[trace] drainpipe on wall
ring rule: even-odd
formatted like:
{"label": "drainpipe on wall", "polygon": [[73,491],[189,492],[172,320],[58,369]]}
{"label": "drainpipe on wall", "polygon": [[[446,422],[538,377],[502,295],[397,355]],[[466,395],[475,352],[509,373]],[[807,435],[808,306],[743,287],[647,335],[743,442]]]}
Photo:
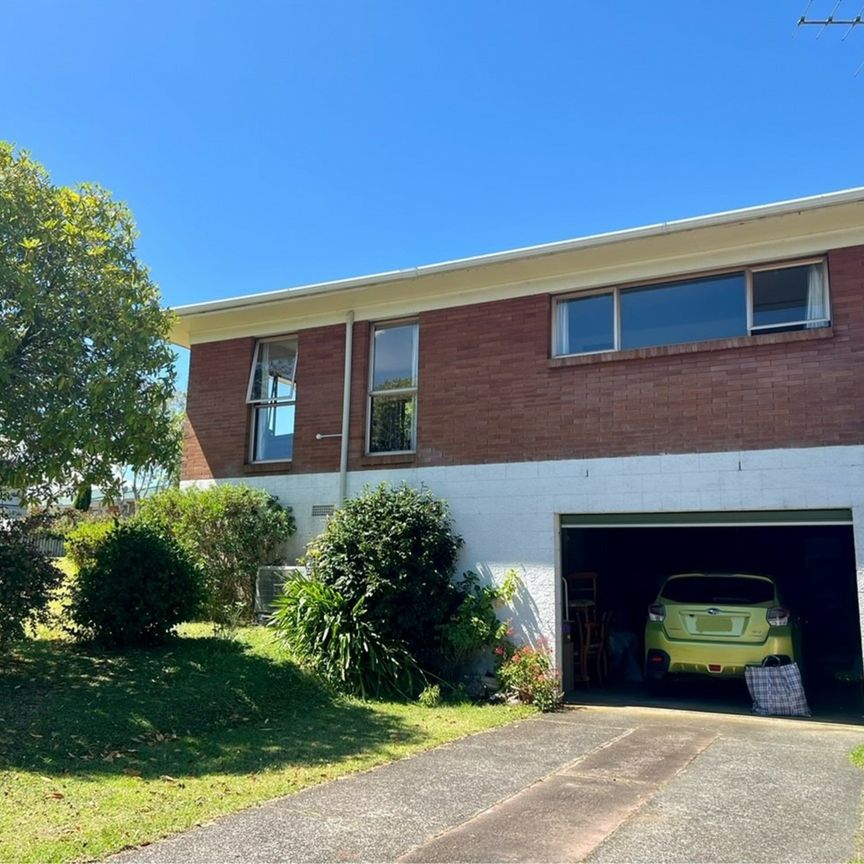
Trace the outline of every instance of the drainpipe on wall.
{"label": "drainpipe on wall", "polygon": [[350,412],[352,373],[352,357],[354,310],[348,312],[346,316],[343,400],[339,480],[339,503],[343,504],[347,497],[347,483],[350,423]]}

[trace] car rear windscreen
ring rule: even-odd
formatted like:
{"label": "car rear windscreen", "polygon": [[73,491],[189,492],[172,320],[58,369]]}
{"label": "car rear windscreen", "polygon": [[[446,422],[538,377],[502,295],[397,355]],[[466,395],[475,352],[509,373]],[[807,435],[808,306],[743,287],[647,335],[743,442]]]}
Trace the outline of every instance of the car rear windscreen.
{"label": "car rear windscreen", "polygon": [[706,576],[704,577],[685,577],[670,579],[663,588],[662,597],[673,602],[703,604],[728,604],[749,605],[772,602],[775,596],[774,584],[768,580],[735,577],[731,576]]}

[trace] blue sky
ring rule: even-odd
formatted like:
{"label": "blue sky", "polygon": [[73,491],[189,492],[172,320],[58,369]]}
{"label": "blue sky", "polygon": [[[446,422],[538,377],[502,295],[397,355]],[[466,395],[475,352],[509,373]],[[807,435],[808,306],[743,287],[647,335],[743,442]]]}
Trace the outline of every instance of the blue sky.
{"label": "blue sky", "polygon": [[[864,26],[841,42],[842,31],[795,30],[808,0],[523,2],[472,0],[368,2],[163,2],[6,0],[3,6],[4,49],[0,56],[0,137],[14,141],[47,166],[57,182],[98,181],[131,206],[141,232],[139,248],[169,304],[175,305],[426,263],[864,184],[864,71]],[[809,15],[829,14],[836,0],[812,0]],[[864,0],[842,0],[840,13],[856,14]]]}

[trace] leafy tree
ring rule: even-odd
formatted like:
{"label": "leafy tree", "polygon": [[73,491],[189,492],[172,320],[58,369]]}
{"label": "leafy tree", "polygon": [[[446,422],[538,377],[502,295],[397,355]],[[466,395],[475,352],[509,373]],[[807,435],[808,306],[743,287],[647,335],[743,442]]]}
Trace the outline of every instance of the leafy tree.
{"label": "leafy tree", "polygon": [[92,487],[89,483],[85,483],[76,492],[73,502],[73,508],[78,511],[84,512],[90,509],[92,502]]}
{"label": "leafy tree", "polygon": [[135,230],[130,210],[92,183],[71,187],[54,186],[44,168],[8,143],[0,142],[0,488],[16,490],[25,496],[54,498],[89,483],[115,494],[120,484],[113,467],[121,463],[137,470],[172,448],[170,400],[174,392],[173,352],[167,341],[172,315],[160,307],[158,290],[135,255]]}
{"label": "leafy tree", "polygon": [[144,498],[179,486],[181,473],[184,427],[186,418],[185,409],[185,393],[178,391],[171,400],[170,409],[171,414],[169,435],[163,447],[156,451],[138,467],[124,466],[120,467],[122,488],[131,493],[133,501],[137,504]]}

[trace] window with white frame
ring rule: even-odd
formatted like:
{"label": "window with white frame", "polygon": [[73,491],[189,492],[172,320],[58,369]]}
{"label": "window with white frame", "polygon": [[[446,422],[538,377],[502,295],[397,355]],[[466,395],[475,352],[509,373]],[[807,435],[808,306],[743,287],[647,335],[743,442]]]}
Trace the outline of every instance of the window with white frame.
{"label": "window with white frame", "polygon": [[251,461],[256,462],[292,460],[293,454],[296,392],[297,340],[291,336],[258,340],[251,370],[247,398],[252,412]]}
{"label": "window with white frame", "polygon": [[631,286],[618,286],[556,299],[554,314],[553,352],[555,356],[595,353],[702,341],[763,333],[817,328],[830,325],[827,277],[824,259],[817,259],[754,267],[696,278]]}
{"label": "window with white frame", "polygon": [[811,329],[830,325],[828,305],[826,268],[823,261],[795,263],[777,268],[752,270],[752,316],[751,331]]}
{"label": "window with white frame", "polygon": [[368,407],[369,417],[367,451],[375,454],[411,452],[415,451],[418,363],[418,322],[395,322],[373,326]]}

